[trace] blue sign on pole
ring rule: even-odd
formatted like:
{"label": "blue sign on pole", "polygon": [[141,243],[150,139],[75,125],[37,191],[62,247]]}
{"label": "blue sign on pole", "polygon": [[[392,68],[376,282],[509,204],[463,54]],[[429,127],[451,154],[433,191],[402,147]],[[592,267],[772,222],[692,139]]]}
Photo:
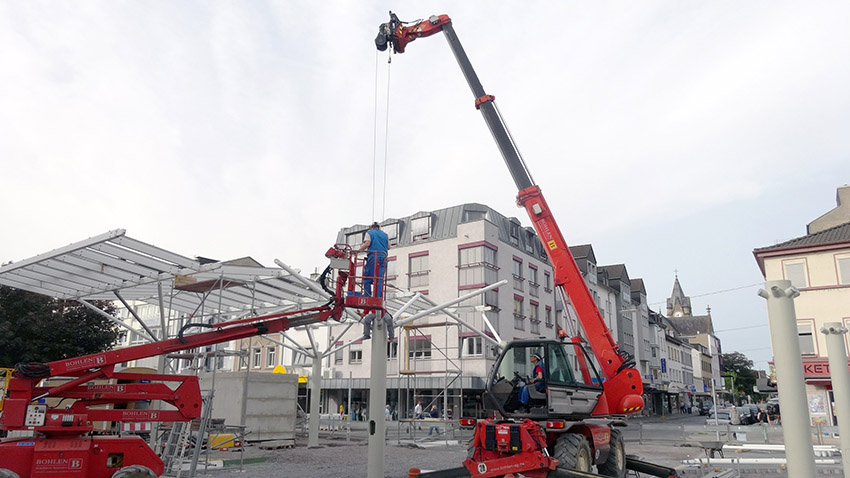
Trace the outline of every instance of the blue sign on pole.
{"label": "blue sign on pole", "polygon": [[661,369],[662,373],[667,373],[666,360],[667,359],[662,358],[661,361]]}

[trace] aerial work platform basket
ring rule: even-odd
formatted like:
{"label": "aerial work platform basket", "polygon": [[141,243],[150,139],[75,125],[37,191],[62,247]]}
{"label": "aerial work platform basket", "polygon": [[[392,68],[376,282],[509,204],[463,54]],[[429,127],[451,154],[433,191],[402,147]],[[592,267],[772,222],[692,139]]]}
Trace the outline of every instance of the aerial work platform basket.
{"label": "aerial work platform basket", "polygon": [[355,251],[349,244],[336,244],[327,254],[331,259],[331,266],[339,270],[340,274],[347,273],[348,277],[344,300],[345,307],[369,310],[383,310],[386,291],[386,276],[387,254],[375,251]]}

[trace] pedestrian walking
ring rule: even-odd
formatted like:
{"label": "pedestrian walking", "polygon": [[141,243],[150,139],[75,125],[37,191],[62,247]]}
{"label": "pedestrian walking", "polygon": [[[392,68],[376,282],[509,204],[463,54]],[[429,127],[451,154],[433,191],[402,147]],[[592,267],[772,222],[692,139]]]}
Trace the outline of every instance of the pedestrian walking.
{"label": "pedestrian walking", "polygon": [[[439,419],[439,412],[436,405],[433,405],[429,413],[430,418],[435,419]],[[429,430],[429,437],[434,431],[438,436],[440,433],[440,429],[436,424],[432,424]]]}

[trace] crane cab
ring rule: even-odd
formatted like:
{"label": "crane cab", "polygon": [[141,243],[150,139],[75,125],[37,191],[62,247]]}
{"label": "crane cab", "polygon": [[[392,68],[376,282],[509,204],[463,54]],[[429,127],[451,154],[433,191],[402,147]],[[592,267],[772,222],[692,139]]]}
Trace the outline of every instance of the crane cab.
{"label": "crane cab", "polygon": [[[510,342],[504,349],[490,373],[483,399],[485,406],[498,411],[506,418],[552,418],[575,419],[587,418],[595,408],[603,391],[602,382],[594,362],[580,344],[553,340],[537,339]],[[543,371],[544,381],[542,388],[528,381],[535,376],[532,357],[535,353],[543,359],[538,362]],[[524,388],[527,392],[527,403],[522,403]]]}

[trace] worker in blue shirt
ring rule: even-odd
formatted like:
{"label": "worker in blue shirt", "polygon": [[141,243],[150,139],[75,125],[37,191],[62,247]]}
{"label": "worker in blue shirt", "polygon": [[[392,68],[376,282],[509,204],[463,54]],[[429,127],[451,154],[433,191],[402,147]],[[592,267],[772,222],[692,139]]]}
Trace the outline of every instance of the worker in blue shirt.
{"label": "worker in blue shirt", "polygon": [[[363,242],[358,250],[367,252],[366,261],[363,270],[364,281],[363,279],[364,295],[369,296],[382,297],[383,281],[386,267],[389,239],[387,234],[381,231],[378,223],[374,222],[366,233]],[[373,283],[375,283],[375,291],[372,290]]]}

